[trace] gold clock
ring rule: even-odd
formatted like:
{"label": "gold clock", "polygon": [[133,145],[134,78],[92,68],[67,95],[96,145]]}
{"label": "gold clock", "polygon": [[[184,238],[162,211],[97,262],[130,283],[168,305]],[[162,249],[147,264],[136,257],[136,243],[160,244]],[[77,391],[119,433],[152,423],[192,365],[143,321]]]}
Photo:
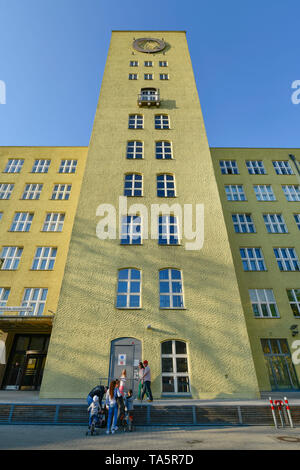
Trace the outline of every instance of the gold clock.
{"label": "gold clock", "polygon": [[149,53],[153,53],[158,52],[164,49],[166,45],[164,41],[159,39],[153,38],[138,38],[140,39],[136,39],[133,43],[133,48],[140,52]]}

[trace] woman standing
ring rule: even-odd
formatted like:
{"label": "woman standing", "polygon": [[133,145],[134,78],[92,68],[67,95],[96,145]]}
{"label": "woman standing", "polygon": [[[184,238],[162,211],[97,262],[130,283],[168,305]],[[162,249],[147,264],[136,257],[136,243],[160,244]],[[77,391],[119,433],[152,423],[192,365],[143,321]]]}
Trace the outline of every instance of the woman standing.
{"label": "woman standing", "polygon": [[117,429],[116,423],[117,425],[118,411],[117,396],[121,395],[118,389],[118,387],[116,387],[116,381],[113,380],[110,384],[109,388],[106,395],[106,406],[108,410],[108,414],[107,427],[106,435],[110,433],[110,428],[112,420],[112,416],[113,418],[113,424],[111,428],[111,433],[114,434]]}
{"label": "woman standing", "polygon": [[143,380],[144,370],[144,366],[142,362],[139,362],[139,376],[138,393],[138,399],[142,400],[142,391],[144,382]]}

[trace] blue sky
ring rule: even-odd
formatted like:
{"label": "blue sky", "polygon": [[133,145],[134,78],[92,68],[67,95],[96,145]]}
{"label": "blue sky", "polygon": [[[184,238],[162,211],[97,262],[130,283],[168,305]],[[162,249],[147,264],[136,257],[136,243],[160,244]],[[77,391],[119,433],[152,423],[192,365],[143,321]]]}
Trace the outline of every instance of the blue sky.
{"label": "blue sky", "polygon": [[147,2],[127,0],[81,0],[0,0],[0,80],[6,83],[6,104],[0,104],[0,145],[85,146],[89,143],[107,53],[112,30],[186,30],[199,95],[210,145],[219,147],[300,147],[300,106],[292,103],[292,81],[300,80],[299,35],[300,1],[291,0],[209,0],[166,0]]}

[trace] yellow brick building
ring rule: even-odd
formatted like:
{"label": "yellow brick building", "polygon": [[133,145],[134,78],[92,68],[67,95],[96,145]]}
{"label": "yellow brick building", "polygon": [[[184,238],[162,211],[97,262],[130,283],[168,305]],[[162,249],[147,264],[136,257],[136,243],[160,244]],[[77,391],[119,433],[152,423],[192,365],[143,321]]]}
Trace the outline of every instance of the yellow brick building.
{"label": "yellow brick building", "polygon": [[1,346],[5,345],[7,364],[0,364],[0,380],[4,389],[38,389],[41,381],[53,321],[57,306],[80,189],[86,161],[87,148],[65,147],[0,147],[0,256],[1,260],[0,281],[0,314]]}

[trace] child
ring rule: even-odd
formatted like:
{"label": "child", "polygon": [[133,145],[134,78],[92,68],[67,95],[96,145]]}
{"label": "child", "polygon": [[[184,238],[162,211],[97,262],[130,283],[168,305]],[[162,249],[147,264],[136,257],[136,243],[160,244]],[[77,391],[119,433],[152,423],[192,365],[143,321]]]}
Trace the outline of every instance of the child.
{"label": "child", "polygon": [[119,388],[120,392],[122,395],[123,397],[124,395],[124,388],[126,380],[126,369],[123,369],[120,377],[120,384]]}
{"label": "child", "polygon": [[131,431],[132,431],[133,421],[133,394],[132,390],[129,390],[125,398],[125,408],[127,416],[128,430]]}
{"label": "child", "polygon": [[95,423],[97,423],[99,419],[98,418],[99,413],[101,410],[99,403],[99,399],[97,395],[95,395],[92,402],[88,408],[89,414],[89,429],[91,429],[92,423],[94,419],[95,421]]}

